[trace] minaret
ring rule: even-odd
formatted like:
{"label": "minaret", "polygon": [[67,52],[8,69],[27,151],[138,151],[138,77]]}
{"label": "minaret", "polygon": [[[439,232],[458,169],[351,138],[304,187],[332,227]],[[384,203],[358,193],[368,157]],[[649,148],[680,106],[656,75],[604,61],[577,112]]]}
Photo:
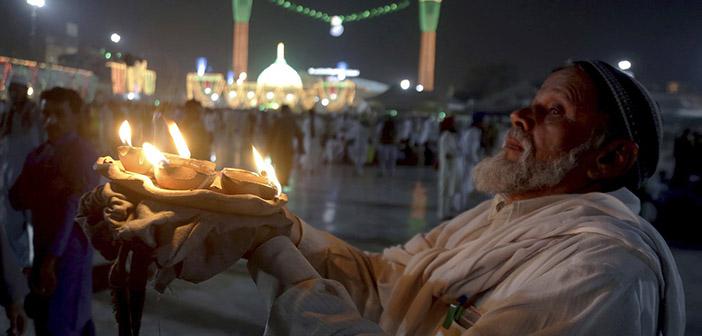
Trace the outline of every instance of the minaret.
{"label": "minaret", "polygon": [[248,53],[249,23],[253,0],[232,0],[233,14],[234,21],[233,36],[232,65],[233,71],[238,75],[248,71]]}
{"label": "minaret", "polygon": [[441,0],[419,0],[419,21],[421,33],[418,76],[418,83],[423,85],[425,91],[433,91],[435,82],[435,67],[436,31],[438,24],[440,13]]}

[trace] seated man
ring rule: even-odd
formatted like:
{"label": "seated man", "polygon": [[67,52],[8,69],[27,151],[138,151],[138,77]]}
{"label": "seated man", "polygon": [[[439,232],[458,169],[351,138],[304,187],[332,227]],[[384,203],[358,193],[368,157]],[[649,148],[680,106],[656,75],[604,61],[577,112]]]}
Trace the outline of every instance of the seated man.
{"label": "seated man", "polygon": [[294,224],[289,233],[276,230],[260,231],[255,246],[248,254],[250,270],[271,274],[282,283],[284,290],[274,301],[266,333],[302,335],[319,334],[478,335],[682,335],[685,327],[683,287],[673,258],[662,237],[639,215],[639,199],[629,190],[635,190],[656,171],[661,136],[659,111],[645,90],[635,79],[600,61],[582,61],[550,73],[529,106],[511,113],[512,127],[500,153],[479,163],[473,170],[476,188],[495,197],[401,246],[389,248],[380,254],[362,252],[329,234],[307,225],[289,213]]}

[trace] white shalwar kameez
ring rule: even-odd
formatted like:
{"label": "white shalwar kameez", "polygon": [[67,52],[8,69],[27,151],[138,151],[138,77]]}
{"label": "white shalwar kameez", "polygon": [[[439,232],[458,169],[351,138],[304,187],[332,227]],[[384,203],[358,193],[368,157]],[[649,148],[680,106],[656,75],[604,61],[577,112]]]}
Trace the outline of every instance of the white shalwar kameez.
{"label": "white shalwar kameez", "polygon": [[347,133],[347,139],[350,143],[348,150],[349,157],[354,164],[356,173],[360,175],[363,172],[363,168],[367,160],[368,154],[368,142],[369,134],[368,127],[364,126],[361,122],[356,120],[351,125]]}
{"label": "white shalwar kameez", "polygon": [[452,132],[446,131],[441,134],[439,141],[439,167],[438,200],[438,218],[443,219],[456,214],[460,207],[460,199],[461,201],[460,188],[461,181],[463,174],[463,164],[457,135]]}
{"label": "white shalwar kameez", "polygon": [[[271,275],[279,280],[284,290],[273,303],[266,333],[270,335],[439,335],[682,335],[685,327],[684,300],[681,282],[674,259],[664,241],[651,225],[637,215],[641,203],[627,188],[610,193],[564,194],[507,203],[499,196],[487,201],[426,233],[417,235],[404,245],[386,249],[383,253],[365,253],[326,233],[303,224],[301,237],[297,247],[286,237],[277,237],[263,244],[250,259],[248,267]],[[467,298],[465,313],[445,331],[437,331],[452,304],[463,296]]]}
{"label": "white shalwar kameez", "polygon": [[317,115],[314,119],[314,136],[312,136],[311,127],[312,119],[308,117],[303,121],[302,130],[304,137],[303,142],[305,153],[302,160],[302,165],[305,171],[310,172],[317,170],[321,167],[322,157],[323,153],[321,140],[324,133],[324,128],[323,121]]}

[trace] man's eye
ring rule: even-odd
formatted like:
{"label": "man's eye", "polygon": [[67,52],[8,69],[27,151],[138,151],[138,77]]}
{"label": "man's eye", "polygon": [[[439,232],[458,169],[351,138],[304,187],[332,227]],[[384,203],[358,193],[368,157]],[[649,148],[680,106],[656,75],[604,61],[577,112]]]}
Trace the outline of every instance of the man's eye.
{"label": "man's eye", "polygon": [[549,113],[550,115],[559,116],[563,115],[565,111],[564,110],[562,107],[558,106],[554,106],[554,107],[549,108]]}

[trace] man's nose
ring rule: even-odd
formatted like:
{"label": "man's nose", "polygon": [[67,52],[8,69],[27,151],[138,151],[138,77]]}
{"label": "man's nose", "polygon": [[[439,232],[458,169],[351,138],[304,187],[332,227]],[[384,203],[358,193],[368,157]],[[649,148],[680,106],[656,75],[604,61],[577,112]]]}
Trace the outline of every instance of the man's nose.
{"label": "man's nose", "polygon": [[524,108],[518,109],[512,112],[510,115],[511,122],[514,127],[520,127],[523,131],[527,132],[531,130],[534,126],[535,122],[532,109],[529,106]]}

